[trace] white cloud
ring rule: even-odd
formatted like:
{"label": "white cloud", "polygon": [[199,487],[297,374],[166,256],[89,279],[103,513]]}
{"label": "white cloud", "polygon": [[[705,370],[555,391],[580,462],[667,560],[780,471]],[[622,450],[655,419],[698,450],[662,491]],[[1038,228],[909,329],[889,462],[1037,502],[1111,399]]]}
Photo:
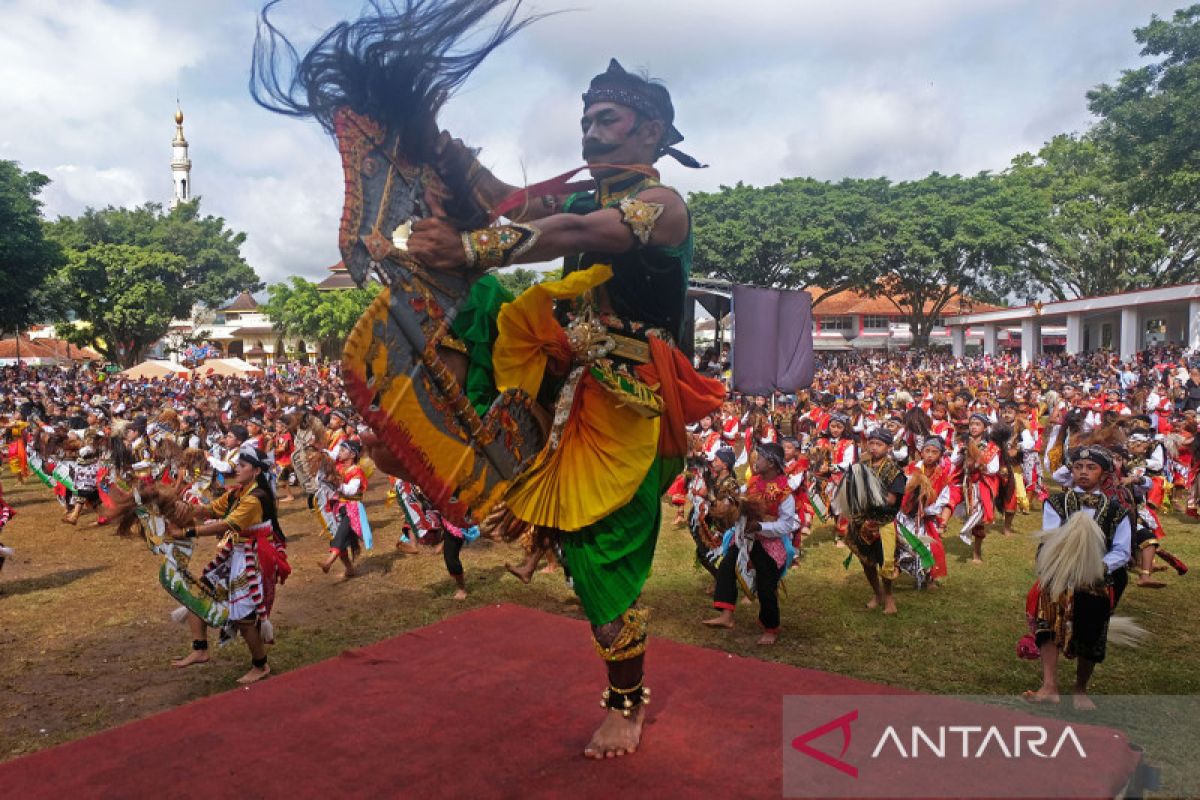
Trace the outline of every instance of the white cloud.
{"label": "white cloud", "polygon": [[[756,0],[735,4],[690,0],[528,0],[528,10],[578,9],[539,21],[497,52],[448,106],[442,124],[483,151],[483,159],[509,181],[539,180],[579,164],[579,93],[612,55],[665,81],[672,91],[687,150],[713,166],[694,172],[665,162],[663,178],[684,190],[708,190],[740,180],[761,185],[791,175],[916,177],[932,170],[967,173],[1005,167],[1011,157],[1065,130],[1080,130],[1090,121],[1083,93],[1138,61],[1130,29],[1173,10],[1178,0],[858,0]],[[48,214],[76,214],[85,207],[169,201],[171,120],[176,95],[183,100],[196,189],[206,211],[249,233],[244,255],[268,282],[296,273],[319,280],[337,259],[336,228],[342,205],[342,174],[333,144],[314,126],[269,113],[253,104],[245,90],[257,1],[155,2],[140,0],[0,0],[0,155],[46,173],[55,181],[45,192]],[[302,44],[348,12],[344,2],[285,2],[277,19]]]}
{"label": "white cloud", "polygon": [[787,162],[792,173],[826,179],[884,175],[894,178],[906,178],[929,172],[958,148],[957,132],[960,128],[941,97],[930,87],[900,86],[889,88],[870,86],[837,86],[819,92],[813,124],[789,136]]}
{"label": "white cloud", "polygon": [[[106,197],[104,204],[118,207],[139,205],[150,193],[142,176],[132,170],[118,167],[103,169],[88,165],[65,164],[56,166],[45,173],[52,180],[42,195],[47,209],[64,208],[74,205],[77,198]],[[162,181],[170,191],[170,177],[164,177]]]}

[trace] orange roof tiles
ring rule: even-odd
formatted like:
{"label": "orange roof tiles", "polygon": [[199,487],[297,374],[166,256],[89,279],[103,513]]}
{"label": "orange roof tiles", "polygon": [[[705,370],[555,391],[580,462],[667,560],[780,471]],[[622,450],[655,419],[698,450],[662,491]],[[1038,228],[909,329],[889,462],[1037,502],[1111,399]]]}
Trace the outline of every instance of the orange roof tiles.
{"label": "orange roof tiles", "polygon": [[[886,296],[871,297],[858,291],[848,290],[827,297],[814,306],[812,314],[816,317],[854,315],[903,316],[903,312]],[[972,312],[980,312],[1000,309],[1001,307],[973,300],[969,305]],[[956,297],[950,300],[941,312],[946,315],[960,313],[960,299]],[[825,289],[818,287],[808,287],[807,290],[812,296],[815,302]],[[926,303],[926,309],[932,308],[932,303]]]}
{"label": "orange roof tiles", "polygon": [[47,338],[32,340],[21,336],[18,348],[17,339],[0,339],[0,359],[14,359],[18,357],[18,350],[21,359],[53,359],[79,361],[96,361],[103,360],[101,355],[90,348],[81,348],[60,339]]}

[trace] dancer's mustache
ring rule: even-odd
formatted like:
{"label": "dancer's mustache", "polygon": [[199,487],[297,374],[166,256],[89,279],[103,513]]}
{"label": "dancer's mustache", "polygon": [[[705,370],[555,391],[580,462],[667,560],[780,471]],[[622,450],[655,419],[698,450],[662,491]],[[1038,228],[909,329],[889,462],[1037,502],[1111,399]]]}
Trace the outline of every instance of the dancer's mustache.
{"label": "dancer's mustache", "polygon": [[621,146],[618,144],[613,144],[594,141],[589,141],[584,144],[582,152],[584,158],[587,159],[597,156],[602,156],[616,151]]}

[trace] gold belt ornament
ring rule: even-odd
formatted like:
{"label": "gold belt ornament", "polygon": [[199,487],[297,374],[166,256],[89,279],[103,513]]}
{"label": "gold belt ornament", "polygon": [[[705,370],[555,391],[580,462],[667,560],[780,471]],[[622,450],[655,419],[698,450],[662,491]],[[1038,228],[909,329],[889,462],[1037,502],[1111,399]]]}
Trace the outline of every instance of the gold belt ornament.
{"label": "gold belt ornament", "polygon": [[608,355],[644,364],[650,363],[650,348],[646,341],[611,333],[607,334],[615,345]]}

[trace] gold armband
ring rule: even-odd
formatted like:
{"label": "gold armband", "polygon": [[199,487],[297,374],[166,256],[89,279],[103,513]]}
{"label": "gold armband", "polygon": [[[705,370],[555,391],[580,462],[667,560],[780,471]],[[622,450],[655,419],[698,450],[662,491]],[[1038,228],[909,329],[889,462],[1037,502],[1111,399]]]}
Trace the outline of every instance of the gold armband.
{"label": "gold armband", "polygon": [[519,224],[485,228],[466,232],[462,234],[467,266],[472,269],[485,270],[508,266],[534,246],[540,236],[540,230],[533,225]]}
{"label": "gold armband", "polygon": [[623,221],[629,228],[642,247],[648,245],[653,232],[653,228],[665,209],[663,204],[644,201],[633,196],[620,201],[619,206]]}

